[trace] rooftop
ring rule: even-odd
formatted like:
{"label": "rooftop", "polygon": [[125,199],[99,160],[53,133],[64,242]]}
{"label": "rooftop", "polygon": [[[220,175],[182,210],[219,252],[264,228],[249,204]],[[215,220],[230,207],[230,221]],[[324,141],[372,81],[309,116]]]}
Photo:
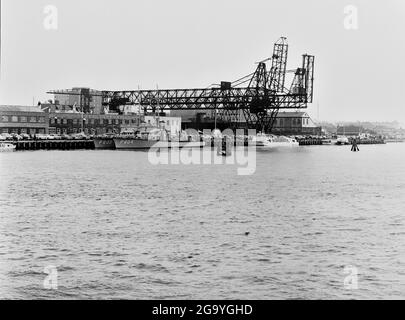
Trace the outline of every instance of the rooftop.
{"label": "rooftop", "polygon": [[12,105],[0,105],[0,111],[7,112],[43,112],[39,106],[30,106]]}
{"label": "rooftop", "polygon": [[309,117],[309,115],[305,112],[279,112],[277,116],[279,118],[296,118]]}

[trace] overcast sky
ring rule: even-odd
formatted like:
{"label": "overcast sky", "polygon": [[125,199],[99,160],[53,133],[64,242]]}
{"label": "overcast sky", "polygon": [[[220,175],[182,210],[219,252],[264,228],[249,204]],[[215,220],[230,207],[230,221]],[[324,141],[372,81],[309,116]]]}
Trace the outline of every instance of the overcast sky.
{"label": "overcast sky", "polygon": [[[397,120],[405,123],[405,110],[403,100],[405,69],[405,0],[372,1],[346,0],[276,0],[113,0],[2,0],[1,26],[2,24],[0,104],[13,104],[32,105],[33,97],[37,100],[51,99],[46,90],[86,86],[101,90],[143,89],[155,88],[157,84],[162,88],[203,88],[223,80],[235,80],[254,71],[256,62],[271,55],[273,44],[280,36],[286,36],[290,45],[288,69],[299,67],[303,52],[316,55],[315,80],[315,102],[308,110],[313,118],[320,116],[320,120]],[[58,30],[44,29],[44,6],[52,4],[58,9]],[[348,4],[358,7],[358,30],[347,30],[344,25],[345,17],[344,9]]]}

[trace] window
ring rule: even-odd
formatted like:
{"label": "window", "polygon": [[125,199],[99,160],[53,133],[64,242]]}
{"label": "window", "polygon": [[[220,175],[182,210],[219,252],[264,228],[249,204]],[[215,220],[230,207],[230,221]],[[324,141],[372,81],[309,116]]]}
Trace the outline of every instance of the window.
{"label": "window", "polygon": [[78,119],[73,119],[73,125],[77,125],[78,123]]}
{"label": "window", "polygon": [[41,123],[45,123],[45,117],[39,117],[39,122]]}
{"label": "window", "polygon": [[18,122],[18,116],[12,116],[11,119],[12,122]]}
{"label": "window", "polygon": [[9,117],[7,116],[1,116],[1,121],[4,122],[9,122]]}
{"label": "window", "polygon": [[61,123],[61,119],[56,119],[56,123],[59,124]]}
{"label": "window", "polygon": [[25,116],[21,116],[20,118],[20,122],[24,122],[23,123],[27,122],[27,117]]}
{"label": "window", "polygon": [[50,124],[54,124],[55,122],[55,118],[51,117],[53,118],[50,118]]}
{"label": "window", "polygon": [[67,124],[67,119],[63,119],[62,122],[63,124]]}

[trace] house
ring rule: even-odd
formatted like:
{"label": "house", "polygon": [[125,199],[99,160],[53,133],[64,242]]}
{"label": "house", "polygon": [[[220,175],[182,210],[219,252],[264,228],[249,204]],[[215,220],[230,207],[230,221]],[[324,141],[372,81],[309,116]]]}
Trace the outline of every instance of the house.
{"label": "house", "polygon": [[306,112],[279,112],[275,120],[272,133],[276,134],[287,135],[321,135],[322,131],[322,128],[316,124],[314,122]]}

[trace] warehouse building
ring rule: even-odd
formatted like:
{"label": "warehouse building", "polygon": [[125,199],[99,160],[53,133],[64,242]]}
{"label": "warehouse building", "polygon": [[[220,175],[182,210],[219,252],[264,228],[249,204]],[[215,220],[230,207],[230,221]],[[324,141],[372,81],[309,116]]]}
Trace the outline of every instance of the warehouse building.
{"label": "warehouse building", "polygon": [[43,111],[39,107],[25,106],[0,106],[0,133],[33,134],[45,134],[49,132],[49,114]]}

